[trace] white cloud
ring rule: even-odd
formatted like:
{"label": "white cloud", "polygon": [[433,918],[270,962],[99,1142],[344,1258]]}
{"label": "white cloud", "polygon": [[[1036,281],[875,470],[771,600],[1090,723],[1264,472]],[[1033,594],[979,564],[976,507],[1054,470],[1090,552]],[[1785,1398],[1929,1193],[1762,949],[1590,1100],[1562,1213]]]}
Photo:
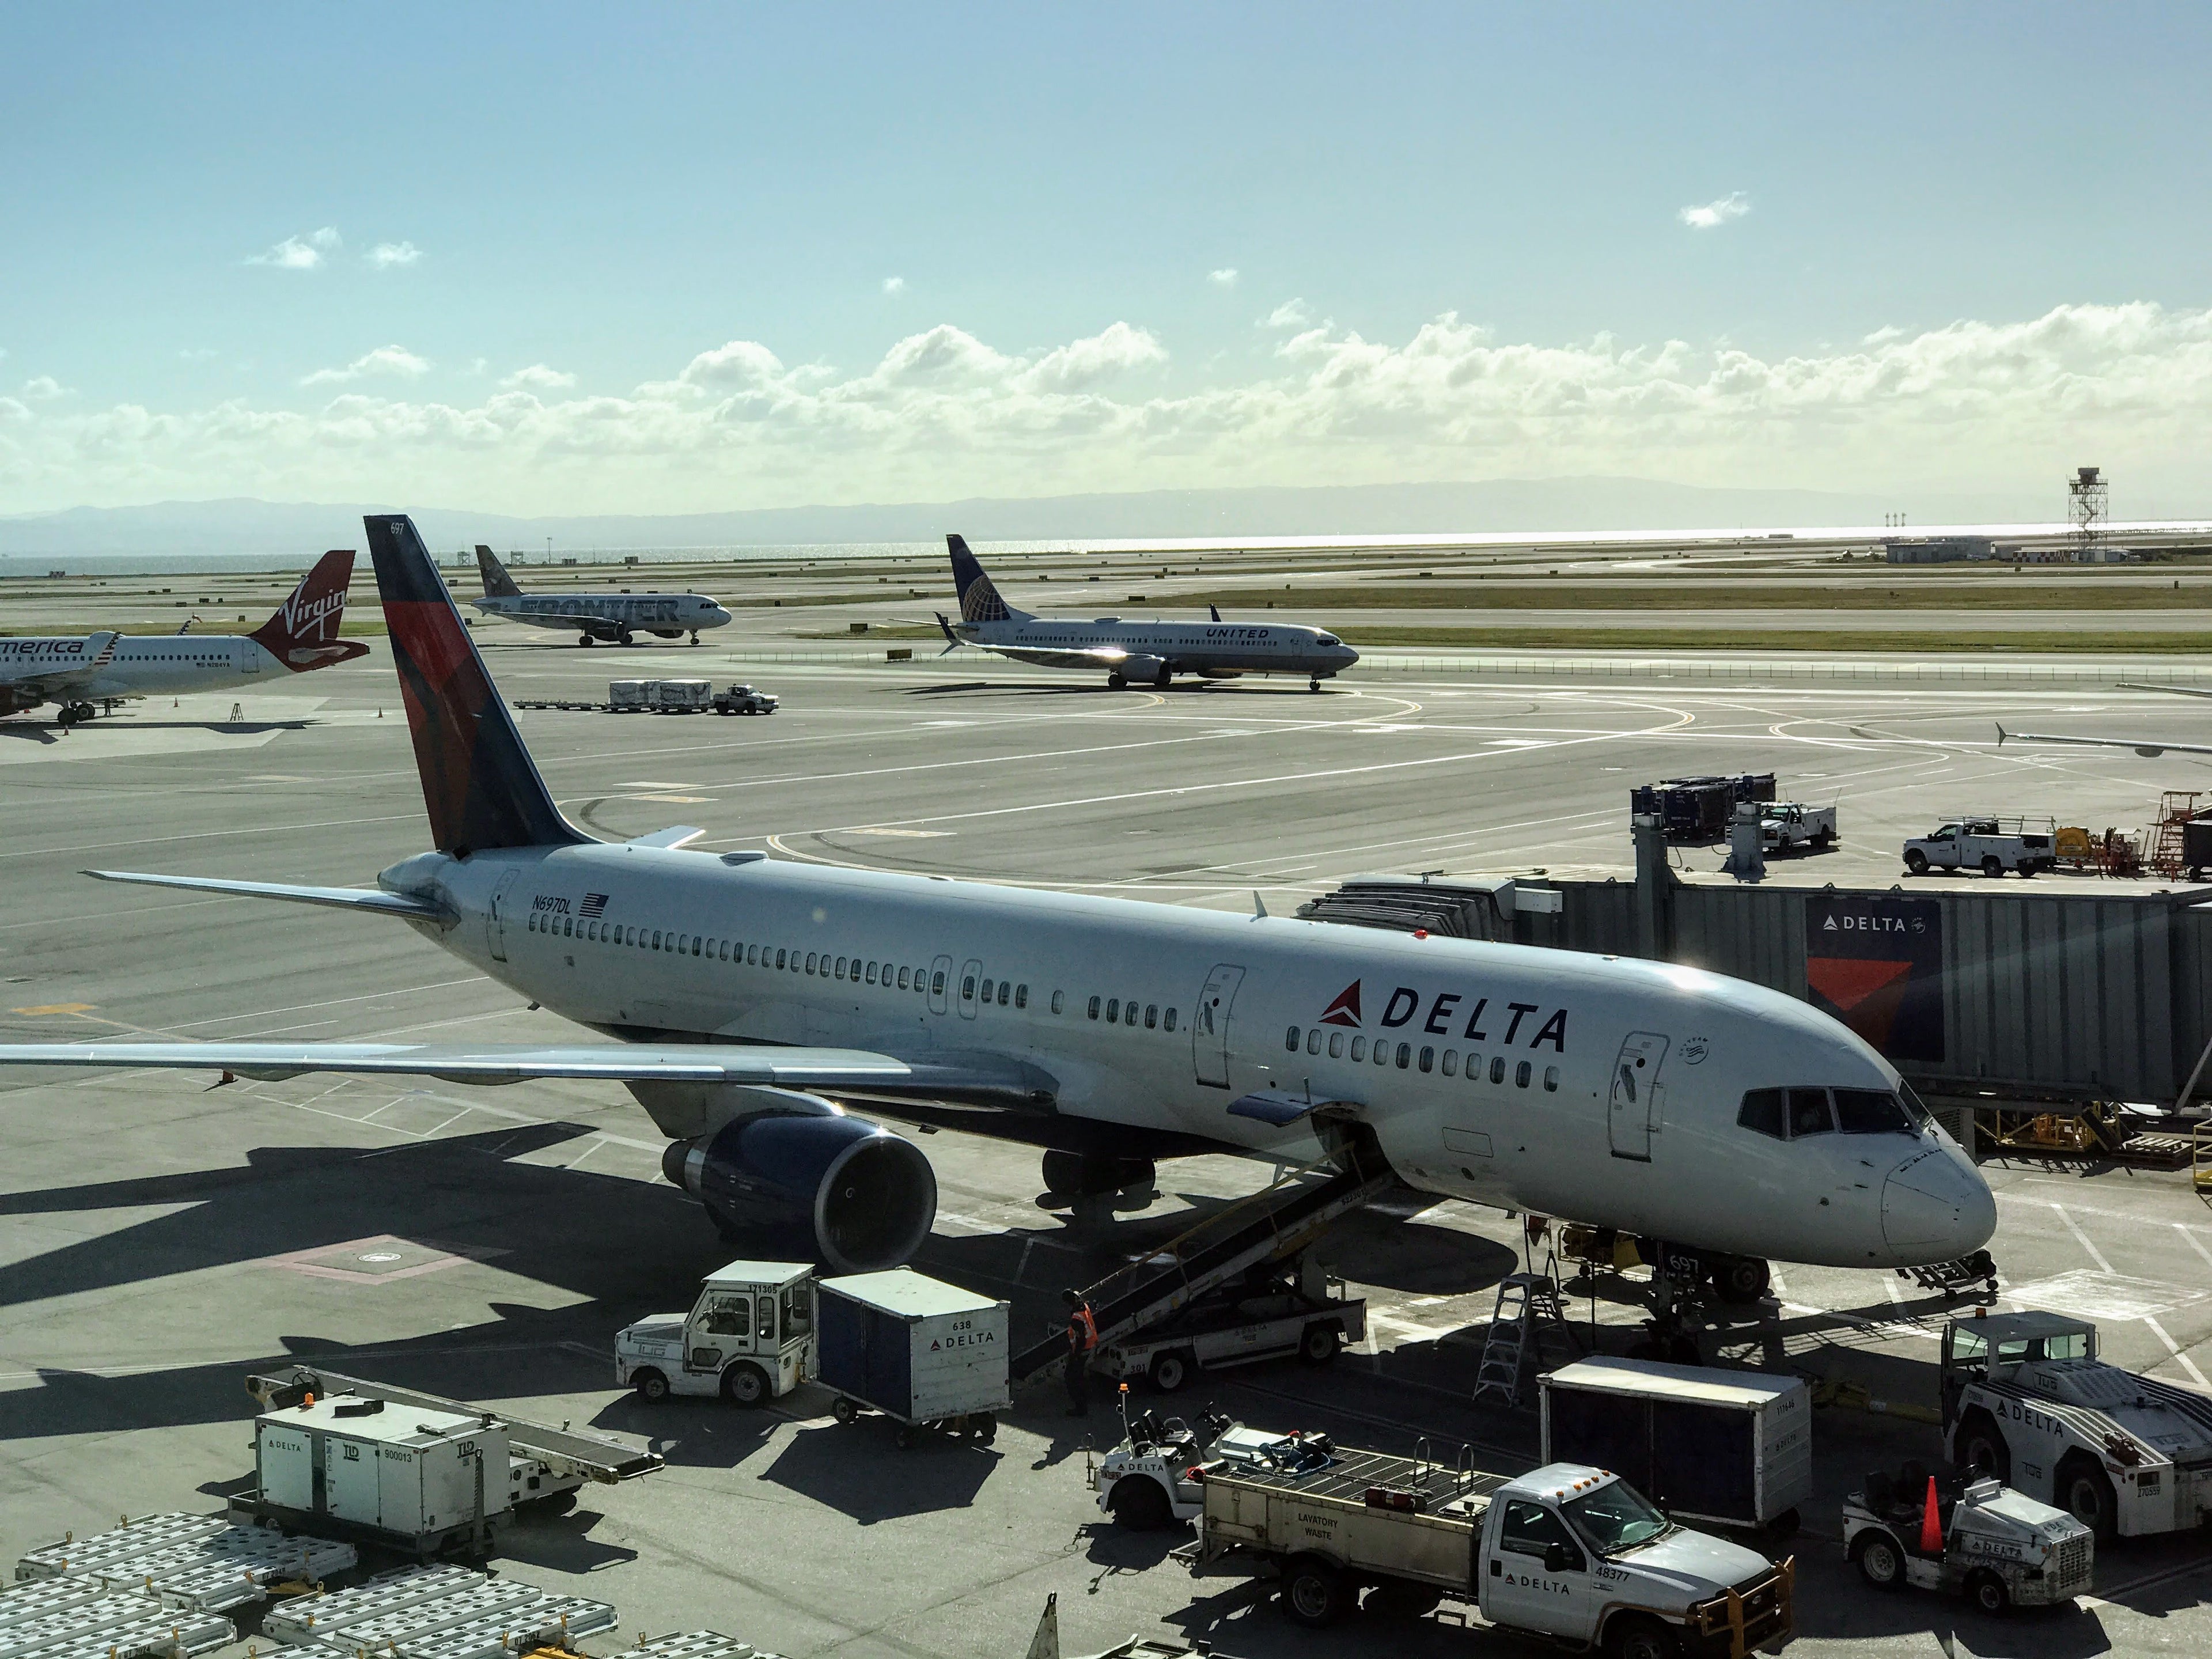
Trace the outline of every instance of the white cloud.
{"label": "white cloud", "polygon": [[367,263],[375,269],[381,270],[413,264],[421,259],[422,252],[410,240],[394,243],[389,242],[376,244],[365,257]]}
{"label": "white cloud", "polygon": [[544,386],[484,387],[453,403],[416,398],[409,382],[430,366],[392,346],[314,381],[336,389],[327,404],[299,410],[235,400],[184,410],[0,398],[0,513],[76,501],[233,495],[328,501],[398,496],[465,500],[489,512],[668,512],[833,501],[915,501],[1243,483],[1330,483],[1611,474],[1775,488],[2017,489],[2043,500],[2080,455],[2127,457],[2123,490],[2209,509],[2198,435],[2212,424],[2212,311],[2139,304],[2063,306],[2025,320],[1968,320],[1790,356],[1673,340],[1514,341],[1449,313],[1393,342],[1307,319],[1240,380],[1233,352],[1191,390],[1158,379],[1168,345],[1127,320],[1044,351],[1009,352],[950,324],[908,335],[858,368],[787,364],[763,342],[734,339],[617,397]]}
{"label": "white cloud", "polygon": [[341,368],[323,368],[304,376],[299,383],[304,386],[346,383],[370,376],[394,376],[409,379],[419,378],[433,366],[428,361],[399,345],[392,344],[374,349]]}
{"label": "white cloud", "polygon": [[556,391],[574,386],[577,378],[574,374],[557,370],[539,362],[518,370],[501,379],[499,384],[502,388]]}
{"label": "white cloud", "polygon": [[881,292],[886,295],[895,295],[903,293],[907,287],[906,279],[902,276],[893,275],[882,279]]}
{"label": "white cloud", "polygon": [[1703,205],[1685,206],[1678,210],[1677,217],[1682,224],[1696,229],[1711,229],[1748,215],[1752,210],[1749,199],[1744,192],[1735,191]]}
{"label": "white cloud", "polygon": [[1256,325],[1267,328],[1306,328],[1314,321],[1312,314],[1302,299],[1294,298],[1279,304],[1271,314]]}
{"label": "white cloud", "polygon": [[179,348],[177,354],[180,360],[189,362],[208,362],[219,355],[215,348]]}
{"label": "white cloud", "polygon": [[246,263],[291,270],[313,270],[324,263],[326,255],[335,252],[342,245],[342,239],[336,228],[325,226],[301,236],[289,237],[261,253],[250,257]]}
{"label": "white cloud", "polygon": [[44,401],[58,398],[66,394],[67,389],[52,376],[41,375],[27,380],[21,390],[25,397]]}
{"label": "white cloud", "polygon": [[1207,281],[1214,285],[1224,289],[1232,289],[1237,286],[1239,277],[1238,269],[1232,267],[1212,270],[1208,274]]}

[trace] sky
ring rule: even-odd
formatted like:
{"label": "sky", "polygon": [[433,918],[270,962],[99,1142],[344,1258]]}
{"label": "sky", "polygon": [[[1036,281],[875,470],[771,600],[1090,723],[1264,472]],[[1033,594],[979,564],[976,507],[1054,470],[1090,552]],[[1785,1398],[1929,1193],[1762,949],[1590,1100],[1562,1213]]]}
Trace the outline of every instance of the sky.
{"label": "sky", "polygon": [[514,514],[650,513],[1151,489],[1626,475],[1716,486],[2005,494],[2056,517],[2074,465],[2106,466],[2121,517],[2212,514],[2211,12],[2192,6],[1271,5],[653,7],[394,5],[371,8],[12,7],[0,82],[0,514],[224,496],[446,505]]}

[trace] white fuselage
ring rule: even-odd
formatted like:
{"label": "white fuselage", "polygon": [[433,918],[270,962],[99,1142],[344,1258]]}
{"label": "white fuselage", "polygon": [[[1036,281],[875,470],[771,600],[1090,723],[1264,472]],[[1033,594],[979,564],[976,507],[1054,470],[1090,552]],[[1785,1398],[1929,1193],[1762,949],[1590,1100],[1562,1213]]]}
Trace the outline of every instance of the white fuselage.
{"label": "white fuselage", "polygon": [[[951,623],[952,630],[964,643],[1030,653],[1079,653],[1116,650],[1164,665],[1172,672],[1193,674],[1279,674],[1320,678],[1331,677],[1358,661],[1358,653],[1321,629],[1291,624],[1154,622],[1137,623],[1107,617],[1091,621],[1032,617],[1003,621]],[[1094,663],[1072,659],[1067,667],[1094,667]]]}
{"label": "white fuselage", "polygon": [[[97,702],[103,699],[224,690],[284,678],[285,665],[253,638],[243,635],[131,635],[117,639],[113,657],[87,682],[70,686],[67,695],[71,701]],[[63,638],[0,641],[0,686],[72,671],[85,661],[82,639]]]}
{"label": "white fuselage", "polygon": [[680,1033],[746,1042],[1007,1057],[1050,1076],[1058,1113],[1298,1160],[1321,1150],[1302,1099],[1369,1124],[1399,1174],[1419,1189],[1745,1255],[1857,1267],[1948,1261],[1981,1246],[1994,1227],[1994,1200],[1967,1159],[1939,1130],[1774,1140],[1736,1125],[1746,1090],[1805,1085],[1894,1091],[1898,1074],[1863,1041],[1805,1003],[1690,968],[1111,899],[624,844],[416,857],[384,872],[386,889],[437,899],[459,921],[412,926],[532,1000],[578,1022],[629,1035]]}
{"label": "white fuselage", "polygon": [[687,593],[565,593],[553,594],[487,595],[470,601],[482,613],[544,628],[576,631],[583,621],[596,623],[610,635],[618,631],[683,633],[721,626],[731,621],[730,613],[708,596]]}

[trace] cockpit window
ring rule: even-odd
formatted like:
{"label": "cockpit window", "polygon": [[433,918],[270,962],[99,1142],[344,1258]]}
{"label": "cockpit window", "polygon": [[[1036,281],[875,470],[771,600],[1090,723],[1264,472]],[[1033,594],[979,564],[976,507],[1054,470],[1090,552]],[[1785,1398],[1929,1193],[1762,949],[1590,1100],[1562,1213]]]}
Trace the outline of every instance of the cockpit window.
{"label": "cockpit window", "polygon": [[1916,1126],[1895,1096],[1881,1091],[1837,1089],[1833,1093],[1838,1126],[1844,1133],[1912,1133]]}
{"label": "cockpit window", "polygon": [[1340,644],[1340,641],[1335,636],[1323,632],[1317,636],[1317,644],[1332,647]]}
{"label": "cockpit window", "polygon": [[1784,1106],[1784,1091],[1779,1089],[1759,1089],[1747,1091],[1743,1098],[1737,1120],[1740,1127],[1779,1139],[1787,1139],[1786,1121]]}
{"label": "cockpit window", "polygon": [[1909,1084],[1900,1079],[1899,1089],[1901,1102],[1918,1128],[1925,1128],[1933,1122],[1933,1115]]}
{"label": "cockpit window", "polygon": [[1828,1132],[1834,1127],[1826,1090],[1820,1088],[1792,1088],[1786,1092],[1790,1138],[1794,1139]]}

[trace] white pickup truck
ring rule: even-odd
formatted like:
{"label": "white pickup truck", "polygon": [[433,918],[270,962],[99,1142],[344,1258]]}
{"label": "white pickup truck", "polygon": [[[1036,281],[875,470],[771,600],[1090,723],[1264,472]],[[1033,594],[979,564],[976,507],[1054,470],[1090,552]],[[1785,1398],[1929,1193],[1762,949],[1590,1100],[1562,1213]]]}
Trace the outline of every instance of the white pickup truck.
{"label": "white pickup truck", "polygon": [[2027,878],[2056,866],[2055,831],[2051,820],[1966,815],[1946,822],[1928,836],[1905,841],[1902,860],[1911,876],[1973,869],[1991,878],[2012,871]]}
{"label": "white pickup truck", "polygon": [[1326,1626],[1357,1605],[1362,1588],[1373,1587],[1369,1605],[1419,1617],[1450,1596],[1493,1626],[1629,1659],[1668,1659],[1685,1651],[1739,1658],[1792,1635],[1794,1565],[1670,1522],[1621,1478],[1593,1467],[1556,1462],[1512,1480],[1443,1464],[1331,1446],[1325,1436],[1307,1437],[1308,1460],[1297,1468],[1206,1466],[1198,1570],[1235,1553],[1274,1565],[1283,1581],[1282,1606],[1297,1623]]}

